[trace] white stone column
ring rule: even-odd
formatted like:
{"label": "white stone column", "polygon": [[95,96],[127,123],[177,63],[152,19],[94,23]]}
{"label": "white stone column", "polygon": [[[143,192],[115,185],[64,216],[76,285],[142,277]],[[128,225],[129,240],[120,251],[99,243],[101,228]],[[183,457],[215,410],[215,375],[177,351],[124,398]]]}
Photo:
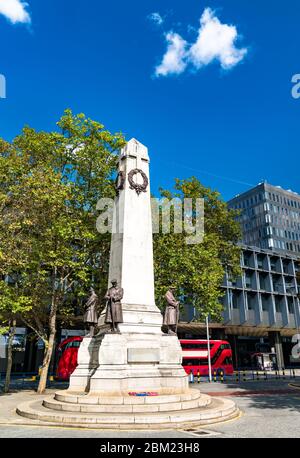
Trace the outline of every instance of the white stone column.
{"label": "white stone column", "polygon": [[[122,333],[131,332],[161,334],[162,316],[155,304],[154,287],[153,254],[152,227],[151,202],[149,168],[149,158],[147,148],[136,140],[132,138],[121,151],[119,162],[119,171],[124,174],[124,189],[120,190],[115,202],[113,221],[113,231],[111,243],[109,278],[109,287],[112,279],[116,278],[119,284],[124,290],[124,296],[122,302],[123,317],[124,322],[118,326]],[[138,193],[130,187],[128,173],[135,169],[142,170],[148,181],[146,191]],[[138,172],[133,178],[136,183],[143,184],[143,178]],[[101,315],[100,324],[104,324],[104,314]]]}

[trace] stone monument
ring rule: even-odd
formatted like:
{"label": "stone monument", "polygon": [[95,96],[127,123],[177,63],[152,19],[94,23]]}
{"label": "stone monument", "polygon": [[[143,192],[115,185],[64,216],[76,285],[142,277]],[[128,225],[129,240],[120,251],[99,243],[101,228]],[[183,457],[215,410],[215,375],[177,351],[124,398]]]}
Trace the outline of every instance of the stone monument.
{"label": "stone monument", "polygon": [[120,302],[121,318],[114,324],[108,319],[111,295],[107,294],[107,308],[101,313],[98,324],[100,331],[95,337],[84,337],[78,352],[78,365],[71,377],[68,390],[57,392],[54,397],[47,397],[39,408],[28,403],[18,407],[18,413],[39,421],[104,428],[128,428],[133,429],[182,427],[183,424],[205,424],[236,417],[238,410],[231,400],[218,398],[214,400],[197,389],[190,389],[187,375],[182,366],[182,350],[178,339],[172,328],[169,335],[162,332],[163,316],[155,304],[154,285],[152,231],[149,168],[149,158],[147,148],[133,138],[121,151],[119,158],[119,173],[116,181],[117,191],[114,208],[109,271],[109,286],[113,281],[113,287],[120,287],[123,293],[116,299]]}
{"label": "stone monument", "polygon": [[[164,335],[161,328],[163,320],[161,312],[155,304],[154,285],[152,227],[150,183],[149,172],[149,158],[147,148],[133,138],[121,151],[119,162],[119,176],[126,177],[119,185],[114,209],[109,272],[109,285],[113,279],[122,287],[124,293],[121,301],[123,322],[118,324],[119,335],[104,333],[88,343],[88,350],[98,348],[98,366],[92,375],[89,370],[83,378],[82,373],[83,368],[80,364],[71,377],[69,389],[81,390],[85,392],[88,387],[90,393],[100,393],[125,395],[133,391],[157,390],[162,393],[184,393],[188,388],[188,378],[181,364],[182,360],[181,347],[176,335]],[[100,317],[98,326],[104,328],[108,311],[106,307]],[[79,354],[83,351],[85,361],[87,354],[83,344]]]}

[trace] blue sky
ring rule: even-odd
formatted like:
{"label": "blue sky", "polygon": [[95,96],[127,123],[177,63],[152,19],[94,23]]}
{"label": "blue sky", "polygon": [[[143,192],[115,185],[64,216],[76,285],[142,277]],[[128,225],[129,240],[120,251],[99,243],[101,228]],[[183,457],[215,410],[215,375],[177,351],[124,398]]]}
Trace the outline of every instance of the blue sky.
{"label": "blue sky", "polygon": [[[267,0],[176,0],[112,1],[92,0],[83,3],[76,0],[27,0],[28,6],[21,5],[21,0],[0,0],[0,73],[5,76],[7,84],[7,99],[0,99],[0,136],[11,140],[26,123],[38,129],[54,130],[56,121],[67,107],[100,121],[111,131],[122,131],[128,139],[135,137],[150,148],[152,191],[156,192],[159,186],[171,187],[174,177],[184,178],[195,175],[206,185],[217,189],[228,199],[264,179],[273,184],[300,192],[299,172],[300,114],[300,101],[291,97],[291,77],[300,71],[300,0],[273,1]],[[199,21],[202,16],[202,30]]]}

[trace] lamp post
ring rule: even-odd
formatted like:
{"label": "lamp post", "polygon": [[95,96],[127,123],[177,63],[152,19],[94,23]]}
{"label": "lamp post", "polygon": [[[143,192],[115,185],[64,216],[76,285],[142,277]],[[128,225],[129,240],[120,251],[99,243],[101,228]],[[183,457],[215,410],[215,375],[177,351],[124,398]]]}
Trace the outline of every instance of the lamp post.
{"label": "lamp post", "polygon": [[[286,289],[293,297],[293,307],[294,311],[295,323],[297,330],[297,338],[300,334],[298,333],[300,332],[299,329],[298,317],[296,307],[298,295],[298,287],[292,286],[294,285],[289,285]],[[297,343],[298,349],[299,352],[299,343]],[[295,341],[298,342],[298,339]],[[299,312],[299,308],[298,306],[298,310]],[[292,354],[293,356],[293,352],[292,350]],[[293,338],[292,341],[293,343]]]}
{"label": "lamp post", "polygon": [[209,375],[209,381],[211,384],[212,380],[211,362],[210,344],[209,326],[209,317],[207,314],[206,319],[206,327],[207,337],[208,353],[208,357]]}
{"label": "lamp post", "polygon": [[[297,293],[297,289],[296,287],[292,285],[288,285],[286,288],[287,291],[292,295],[293,299],[293,307],[294,311],[295,323],[298,333],[299,333],[299,327],[297,310],[296,303]],[[299,309],[298,310],[299,312]]]}

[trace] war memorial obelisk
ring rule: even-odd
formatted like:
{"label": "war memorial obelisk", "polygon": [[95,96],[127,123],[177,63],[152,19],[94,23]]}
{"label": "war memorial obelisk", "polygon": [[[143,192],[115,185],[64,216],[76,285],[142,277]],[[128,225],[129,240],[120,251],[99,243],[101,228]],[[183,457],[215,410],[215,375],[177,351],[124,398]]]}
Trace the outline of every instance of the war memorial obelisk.
{"label": "war memorial obelisk", "polygon": [[[133,138],[121,151],[119,160],[118,195],[115,202],[110,256],[109,281],[116,279],[125,292],[122,301],[123,323],[118,325],[120,334],[107,333],[95,339],[92,345],[98,347],[98,366],[95,372],[88,378],[90,374],[86,374],[87,378],[82,378],[80,365],[71,377],[70,388],[85,391],[88,385],[90,393],[125,395],[134,391],[158,391],[165,394],[185,393],[188,388],[188,378],[182,366],[181,348],[177,336],[164,335],[162,331],[162,314],[155,304],[154,287],[153,254],[149,159],[147,148]],[[99,320],[100,329],[104,324],[105,310]]]}
{"label": "war memorial obelisk", "polygon": [[[55,396],[46,398],[39,409],[33,409],[29,404],[18,407],[18,414],[32,418],[37,418],[41,421],[75,425],[92,425],[101,428],[174,428],[183,424],[205,424],[236,417],[238,411],[234,403],[226,399],[215,399],[203,394],[197,389],[190,389],[187,375],[182,366],[182,353],[180,344],[176,335],[167,335],[162,332],[162,314],[155,304],[153,258],[151,204],[148,151],[146,147],[132,138],[120,152],[118,169],[117,194],[114,207],[110,257],[109,283],[115,278],[125,292],[121,301],[123,322],[119,324],[117,333],[109,332],[105,323],[106,309],[102,313],[98,322],[100,331],[96,337],[84,337],[78,352],[78,365],[71,377],[68,390],[56,392]],[[151,396],[134,396],[143,392]]]}

